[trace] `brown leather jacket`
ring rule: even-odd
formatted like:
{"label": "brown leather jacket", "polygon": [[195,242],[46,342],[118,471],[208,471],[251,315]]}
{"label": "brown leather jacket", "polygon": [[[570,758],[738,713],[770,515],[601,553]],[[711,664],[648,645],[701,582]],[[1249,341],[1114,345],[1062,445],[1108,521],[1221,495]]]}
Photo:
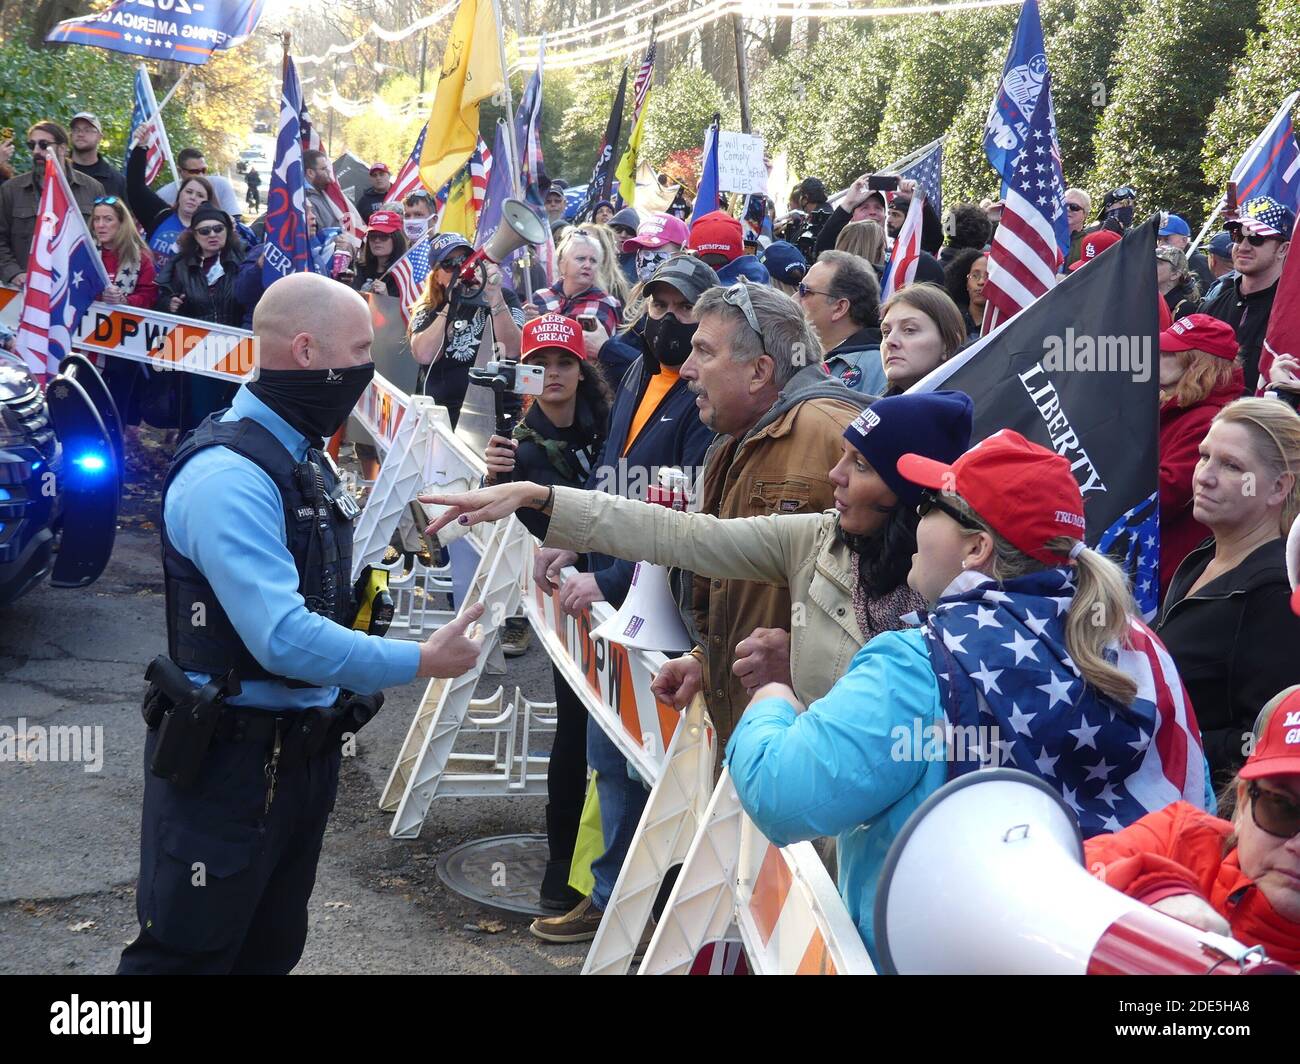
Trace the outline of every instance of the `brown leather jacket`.
{"label": "brown leather jacket", "polygon": [[[698,490],[699,511],[725,519],[782,514],[816,514],[833,506],[833,489],[827,474],[840,458],[843,429],[873,398],[848,390],[818,364],[801,370],[785,387],[771,409],[744,438],[720,437],[710,449]],[[788,588],[750,581],[711,579],[691,575],[689,598],[684,594],[685,582],[675,579],[684,613],[694,621],[698,655],[703,660],[706,701],[722,749],[750,699],[742,684],[732,673],[736,645],[758,628],[791,628],[792,604]]]}

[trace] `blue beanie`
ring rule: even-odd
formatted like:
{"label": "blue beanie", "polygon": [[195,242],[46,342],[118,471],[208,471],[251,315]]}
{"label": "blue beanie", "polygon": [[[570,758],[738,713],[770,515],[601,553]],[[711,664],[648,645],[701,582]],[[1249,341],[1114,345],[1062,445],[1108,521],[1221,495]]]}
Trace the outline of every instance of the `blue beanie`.
{"label": "blue beanie", "polygon": [[904,479],[897,471],[897,461],[903,454],[916,453],[944,463],[952,463],[970,448],[974,404],[965,393],[954,391],[937,391],[886,397],[877,400],[845,428],[843,435],[867,460],[904,506],[914,506],[919,502],[923,488]]}
{"label": "blue beanie", "polygon": [[808,265],[805,258],[795,245],[786,241],[774,241],[765,250],[760,257],[772,277],[786,284],[795,285],[802,281],[808,270]]}

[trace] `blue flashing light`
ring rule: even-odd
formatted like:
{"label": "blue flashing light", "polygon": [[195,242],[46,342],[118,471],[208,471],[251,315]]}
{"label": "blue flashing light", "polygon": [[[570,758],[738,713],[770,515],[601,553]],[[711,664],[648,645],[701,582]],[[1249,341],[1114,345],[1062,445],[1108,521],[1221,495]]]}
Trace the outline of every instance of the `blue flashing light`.
{"label": "blue flashing light", "polygon": [[4,501],[12,499],[12,495],[8,488],[0,487],[0,501]]}
{"label": "blue flashing light", "polygon": [[73,460],[73,464],[82,470],[88,473],[99,473],[104,471],[107,467],[107,463],[101,455],[92,452],[79,456]]}

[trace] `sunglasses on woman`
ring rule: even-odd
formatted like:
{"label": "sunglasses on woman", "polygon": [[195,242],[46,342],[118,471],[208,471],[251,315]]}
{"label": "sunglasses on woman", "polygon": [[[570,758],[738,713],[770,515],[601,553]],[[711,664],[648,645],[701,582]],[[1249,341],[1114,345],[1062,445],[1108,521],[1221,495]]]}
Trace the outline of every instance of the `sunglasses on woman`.
{"label": "sunglasses on woman", "polygon": [[225,231],[225,226],[219,225],[206,226],[194,230],[196,235],[205,237],[217,235]]}
{"label": "sunglasses on woman", "polygon": [[1283,838],[1290,838],[1300,833],[1300,805],[1284,795],[1262,789],[1256,781],[1250,781],[1247,792],[1251,805],[1253,821],[1260,829],[1273,836]]}
{"label": "sunglasses on woman", "polygon": [[100,197],[96,197],[93,201],[93,206],[106,205],[116,205],[119,201],[118,197],[114,196],[102,196]]}
{"label": "sunglasses on woman", "polygon": [[973,519],[968,517],[959,510],[943,501],[935,491],[927,489],[922,492],[920,501],[917,506],[918,516],[923,518],[936,509],[944,513],[966,529],[973,531],[984,531]]}

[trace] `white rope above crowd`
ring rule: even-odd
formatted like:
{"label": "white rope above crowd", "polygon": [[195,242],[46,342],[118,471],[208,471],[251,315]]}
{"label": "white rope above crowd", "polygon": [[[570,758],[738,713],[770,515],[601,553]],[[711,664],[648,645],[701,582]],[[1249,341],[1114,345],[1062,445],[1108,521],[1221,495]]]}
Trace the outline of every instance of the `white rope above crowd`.
{"label": "white rope above crowd", "polygon": [[[645,0],[575,30],[563,30],[547,35],[546,69],[571,69],[641,54],[649,43],[652,32],[660,43],[674,40],[737,13],[751,19],[772,18],[843,18],[866,19],[928,15],[1020,5],[1023,0],[951,0],[941,3],[881,7],[839,6],[831,0],[811,0],[802,4],[772,0],[716,0],[663,22],[647,22],[671,7],[679,6],[682,0],[663,0],[648,11],[639,11],[656,0]],[[316,108],[330,108],[347,117],[355,117],[372,110],[386,118],[405,118],[414,110],[431,105],[435,93],[429,92],[412,98],[397,106],[374,94],[369,100],[347,98],[332,85],[328,92],[316,94],[313,104]],[[576,37],[590,37],[598,24],[621,20],[621,25],[595,31],[600,35],[620,32],[617,42],[558,52],[552,46]],[[537,64],[537,46],[542,37],[519,38],[520,56],[511,66],[511,74],[531,71]],[[420,22],[441,19],[457,5],[452,2]],[[345,46],[333,46],[330,52],[350,51],[360,44],[365,35]],[[410,27],[384,39],[399,39],[416,31]],[[329,54],[305,58],[302,62],[328,59]]]}
{"label": "white rope above crowd", "polygon": [[356,38],[344,45],[331,45],[323,54],[297,57],[295,61],[300,68],[306,65],[319,63],[335,56],[347,54],[355,50],[370,36],[389,43],[393,43],[403,40],[420,31],[435,25],[454,12],[460,0],[452,0],[436,11],[414,22],[400,30],[390,31],[372,21],[367,29]]}

